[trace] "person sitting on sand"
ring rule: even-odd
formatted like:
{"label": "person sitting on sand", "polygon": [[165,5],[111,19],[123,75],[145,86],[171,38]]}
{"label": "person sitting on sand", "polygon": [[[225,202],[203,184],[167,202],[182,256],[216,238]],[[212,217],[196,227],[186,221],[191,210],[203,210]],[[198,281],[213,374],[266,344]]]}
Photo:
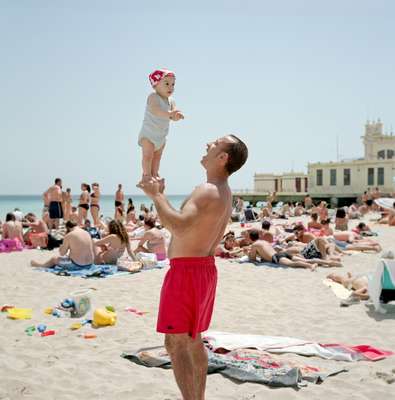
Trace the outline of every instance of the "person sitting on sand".
{"label": "person sitting on sand", "polygon": [[125,228],[121,222],[113,220],[108,223],[108,235],[101,239],[94,242],[95,260],[95,264],[116,264],[118,259],[123,255],[126,249],[128,254],[133,260],[137,260],[130,246],[129,237]]}
{"label": "person sitting on sand", "polygon": [[279,252],[278,254],[268,242],[263,240],[259,240],[259,230],[251,230],[249,233],[250,240],[252,241],[248,254],[249,259],[252,261],[256,261],[258,256],[262,261],[270,262],[271,263],[284,265],[284,266],[297,268],[297,267],[310,269],[314,271],[317,266],[317,264],[304,261],[300,258],[293,256],[286,252]]}
{"label": "person sitting on sand", "polygon": [[136,252],[155,253],[158,261],[162,261],[167,258],[166,241],[165,233],[163,229],[158,229],[155,223],[155,219],[151,218],[144,218],[144,224],[145,232],[143,236],[140,240],[137,247]]}
{"label": "person sitting on sand", "polygon": [[325,219],[327,220],[322,220],[321,223],[322,228],[320,229],[319,236],[332,236],[334,233],[333,229],[330,226],[330,219]]}
{"label": "person sitting on sand", "polygon": [[16,221],[16,216],[12,213],[7,213],[5,222],[2,227],[2,239],[9,239],[13,240],[16,239],[22,244],[24,243],[23,234],[23,229],[22,224],[20,221]]}
{"label": "person sitting on sand", "polygon": [[305,213],[305,209],[303,207],[300,203],[296,203],[294,210],[294,216],[297,217],[301,216]]}
{"label": "person sitting on sand", "polygon": [[35,267],[52,268],[58,265],[62,267],[89,267],[94,261],[93,243],[89,233],[82,229],[74,222],[68,221],[66,224],[66,230],[67,234],[65,236],[62,244],[59,249],[59,256],[51,257],[48,261],[44,262],[31,261],[31,266]]}
{"label": "person sitting on sand", "polygon": [[101,239],[101,235],[99,229],[95,226],[92,227],[91,222],[89,219],[86,219],[84,224],[84,228],[83,229],[89,233],[92,239]]}
{"label": "person sitting on sand", "polygon": [[344,208],[338,208],[336,212],[335,223],[335,229],[339,231],[347,231],[348,229],[348,219],[347,214]]}
{"label": "person sitting on sand", "polygon": [[387,224],[390,226],[395,226],[395,201],[393,204],[393,209],[389,210],[385,210],[387,211],[387,216],[385,216],[378,221],[378,223],[383,224]]}
{"label": "person sitting on sand", "polygon": [[287,241],[292,240],[296,240],[300,242],[305,244],[309,243],[317,237],[312,233],[311,232],[307,232],[302,224],[297,224],[293,229],[294,234],[287,238]]}
{"label": "person sitting on sand", "polygon": [[348,218],[351,219],[356,219],[360,218],[361,215],[359,211],[357,203],[352,203],[350,207],[348,209]]}
{"label": "person sitting on sand", "polygon": [[31,213],[26,214],[27,225],[29,228],[24,235],[24,239],[25,243],[30,244],[34,247],[46,247],[48,240],[48,228],[46,224],[42,219],[38,219],[35,214]]}
{"label": "person sitting on sand", "polygon": [[313,229],[318,230],[319,230],[322,228],[322,224],[319,222],[318,221],[318,213],[312,213],[311,215],[311,219],[308,223],[308,225],[307,225],[309,230]]}
{"label": "person sitting on sand", "polygon": [[324,219],[328,219],[328,211],[327,204],[325,201],[321,201],[317,208],[317,212],[319,216],[320,221]]}
{"label": "person sitting on sand", "polygon": [[342,276],[338,274],[332,273],[327,276],[327,278],[335,282],[339,283],[349,290],[353,290],[353,295],[361,300],[369,300],[368,287],[368,277],[364,275],[360,275],[353,277],[349,271],[346,276]]}
{"label": "person sitting on sand", "polygon": [[78,224],[79,222],[79,217],[78,210],[76,206],[72,206],[71,211],[69,218],[70,221],[75,223]]}

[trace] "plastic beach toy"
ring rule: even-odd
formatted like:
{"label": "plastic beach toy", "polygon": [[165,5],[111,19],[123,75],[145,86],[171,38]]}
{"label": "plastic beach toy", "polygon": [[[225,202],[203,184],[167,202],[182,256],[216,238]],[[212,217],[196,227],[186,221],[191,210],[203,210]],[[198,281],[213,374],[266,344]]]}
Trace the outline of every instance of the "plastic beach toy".
{"label": "plastic beach toy", "polygon": [[93,325],[96,327],[111,326],[116,324],[117,316],[115,312],[108,311],[107,309],[99,309],[101,308],[94,310],[93,321]]}
{"label": "plastic beach toy", "polygon": [[10,305],[4,305],[2,306],[0,311],[3,312],[5,312],[9,310],[10,309],[14,308],[16,306]]}
{"label": "plastic beach toy", "polygon": [[131,307],[127,307],[126,309],[125,307],[125,311],[131,312],[136,314],[137,315],[142,316],[149,313],[148,311],[140,311],[136,309]]}
{"label": "plastic beach toy", "polygon": [[55,335],[56,332],[53,330],[47,330],[49,331],[42,332],[41,335],[42,337]]}
{"label": "plastic beach toy", "polygon": [[32,309],[20,308],[12,308],[7,310],[8,314],[8,318],[15,319],[31,319],[32,317]]}
{"label": "plastic beach toy", "polygon": [[93,339],[97,337],[98,336],[94,333],[86,332],[88,333],[86,333],[82,336],[86,339]]}
{"label": "plastic beach toy", "polygon": [[41,333],[45,332],[47,327],[45,327],[47,326],[43,324],[39,324],[38,326],[37,324],[37,331]]}
{"label": "plastic beach toy", "polygon": [[32,336],[35,330],[36,330],[35,326],[30,326],[25,329],[25,333],[29,336]]}
{"label": "plastic beach toy", "polygon": [[77,330],[81,328],[83,326],[82,323],[78,322],[77,323],[73,323],[70,327],[71,330]]}

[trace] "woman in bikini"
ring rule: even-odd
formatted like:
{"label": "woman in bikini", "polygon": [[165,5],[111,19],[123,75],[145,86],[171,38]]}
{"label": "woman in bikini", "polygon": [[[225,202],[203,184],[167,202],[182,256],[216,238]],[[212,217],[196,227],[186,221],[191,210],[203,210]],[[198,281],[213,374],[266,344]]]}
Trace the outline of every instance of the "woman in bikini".
{"label": "woman in bikini", "polygon": [[88,209],[89,211],[90,193],[91,190],[89,185],[85,183],[82,183],[81,186],[82,194],[81,192],[78,209],[79,225],[83,226],[87,217]]}
{"label": "woman in bikini", "polygon": [[92,188],[93,192],[90,196],[90,209],[93,220],[94,226],[97,227],[100,225],[100,220],[99,216],[100,204],[99,206],[100,198],[100,193],[99,184],[97,183],[92,183]]}
{"label": "woman in bikini", "polygon": [[124,254],[126,249],[128,254],[133,260],[137,260],[136,256],[131,249],[128,235],[125,228],[122,223],[118,221],[113,220],[109,222],[108,227],[109,234],[101,240],[94,241],[95,258],[95,264],[111,264],[115,265],[120,257]]}
{"label": "woman in bikini", "polygon": [[158,229],[155,225],[155,220],[152,218],[146,218],[144,221],[144,227],[146,231],[140,240],[136,252],[155,253],[159,262],[167,258],[166,241],[165,233],[162,229]]}

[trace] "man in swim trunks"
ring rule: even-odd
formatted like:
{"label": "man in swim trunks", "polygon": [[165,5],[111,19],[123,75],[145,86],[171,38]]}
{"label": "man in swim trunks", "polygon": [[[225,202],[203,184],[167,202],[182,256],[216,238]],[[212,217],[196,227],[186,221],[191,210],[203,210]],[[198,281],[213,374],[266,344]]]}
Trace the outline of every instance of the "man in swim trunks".
{"label": "man in swim trunks", "polygon": [[122,189],[122,184],[118,184],[118,188],[115,194],[115,208],[122,207],[122,211],[124,207],[124,193]]}
{"label": "man in swim trunks", "polygon": [[276,252],[270,243],[264,240],[259,240],[259,230],[252,230],[248,233],[250,238],[253,243],[249,251],[248,256],[251,261],[256,261],[257,257],[258,257],[263,261],[272,263],[276,264],[280,264],[289,267],[294,267],[307,268],[313,270],[318,266],[314,263],[310,263],[300,258],[295,257],[290,254],[286,252]]}
{"label": "man in swim trunks", "polygon": [[171,358],[175,378],[184,400],[200,400],[204,398],[208,360],[200,333],[208,329],[214,305],[217,277],[217,273],[213,255],[222,238],[232,212],[232,194],[228,184],[228,177],[245,163],[248,156],[248,150],[245,144],[234,135],[227,135],[207,144],[207,154],[203,156],[201,163],[206,170],[207,182],[198,186],[186,200],[180,211],[174,210],[164,194],[164,180],[144,182],[139,185],[154,203],[162,224],[171,232],[172,237],[168,252],[171,266],[166,276],[162,287],[158,318],[157,331],[165,334],[165,346]]}
{"label": "man in swim trunks", "polygon": [[52,268],[57,265],[64,266],[74,266],[79,267],[91,265],[94,261],[94,256],[93,243],[89,233],[77,226],[75,222],[68,221],[66,224],[67,233],[64,238],[63,243],[59,249],[59,256],[52,257],[46,262],[42,263],[31,260],[31,266],[36,267]]}
{"label": "man in swim trunks", "polygon": [[56,177],[54,185],[49,188],[46,193],[49,204],[49,208],[50,228],[58,229],[59,225],[59,220],[63,217],[62,200],[63,202],[62,187],[62,180]]}

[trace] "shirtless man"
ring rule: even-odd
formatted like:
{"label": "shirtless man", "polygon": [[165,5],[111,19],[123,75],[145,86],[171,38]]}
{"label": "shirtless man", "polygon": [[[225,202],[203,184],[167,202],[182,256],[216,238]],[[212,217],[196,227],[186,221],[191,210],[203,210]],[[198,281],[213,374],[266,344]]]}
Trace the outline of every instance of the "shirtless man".
{"label": "shirtless man", "polygon": [[203,156],[201,163],[206,170],[207,182],[197,187],[183,205],[180,212],[172,208],[164,193],[164,181],[156,182],[144,182],[140,186],[153,201],[162,223],[172,233],[172,239],[168,250],[171,267],[166,276],[162,288],[158,319],[157,330],[165,334],[165,345],[171,359],[175,378],[184,400],[204,400],[208,360],[200,333],[208,329],[214,305],[217,277],[217,273],[213,255],[222,238],[232,212],[232,194],[228,184],[228,177],[244,164],[248,155],[248,150],[245,144],[234,135],[228,135],[207,144],[207,154]]}
{"label": "shirtless man", "polygon": [[249,234],[250,238],[253,243],[250,248],[248,256],[251,261],[256,261],[257,257],[264,261],[276,264],[280,264],[289,267],[294,267],[307,268],[312,270],[316,270],[317,264],[315,263],[310,263],[300,257],[293,256],[286,252],[276,252],[271,244],[264,240],[259,240],[259,230],[251,230]]}
{"label": "shirtless man", "polygon": [[66,267],[67,266],[78,266],[76,267],[88,266],[92,264],[94,260],[93,242],[89,233],[79,227],[74,222],[68,221],[66,224],[67,233],[64,238],[63,243],[59,249],[59,256],[52,257],[47,262],[41,263],[31,260],[31,266],[36,267],[51,268],[57,265]]}
{"label": "shirtless man", "polygon": [[[117,207],[121,207],[123,212],[124,206],[124,193],[122,189],[122,184],[118,184],[118,188],[115,194],[115,209],[117,213]],[[115,217],[114,219],[116,219]]]}
{"label": "shirtless man", "polygon": [[62,192],[62,206],[64,213],[64,219],[66,223],[70,218],[71,213],[72,209],[72,202],[71,189],[69,188],[67,188],[65,192]]}
{"label": "shirtless man", "polygon": [[310,210],[312,208],[313,204],[311,196],[308,193],[304,199],[304,206],[306,210]]}
{"label": "shirtless man", "polygon": [[63,216],[62,202],[63,198],[62,193],[62,180],[56,177],[54,185],[49,188],[46,193],[48,199],[49,205],[48,204],[49,209],[50,227],[52,229],[58,229],[59,225],[59,221]]}

